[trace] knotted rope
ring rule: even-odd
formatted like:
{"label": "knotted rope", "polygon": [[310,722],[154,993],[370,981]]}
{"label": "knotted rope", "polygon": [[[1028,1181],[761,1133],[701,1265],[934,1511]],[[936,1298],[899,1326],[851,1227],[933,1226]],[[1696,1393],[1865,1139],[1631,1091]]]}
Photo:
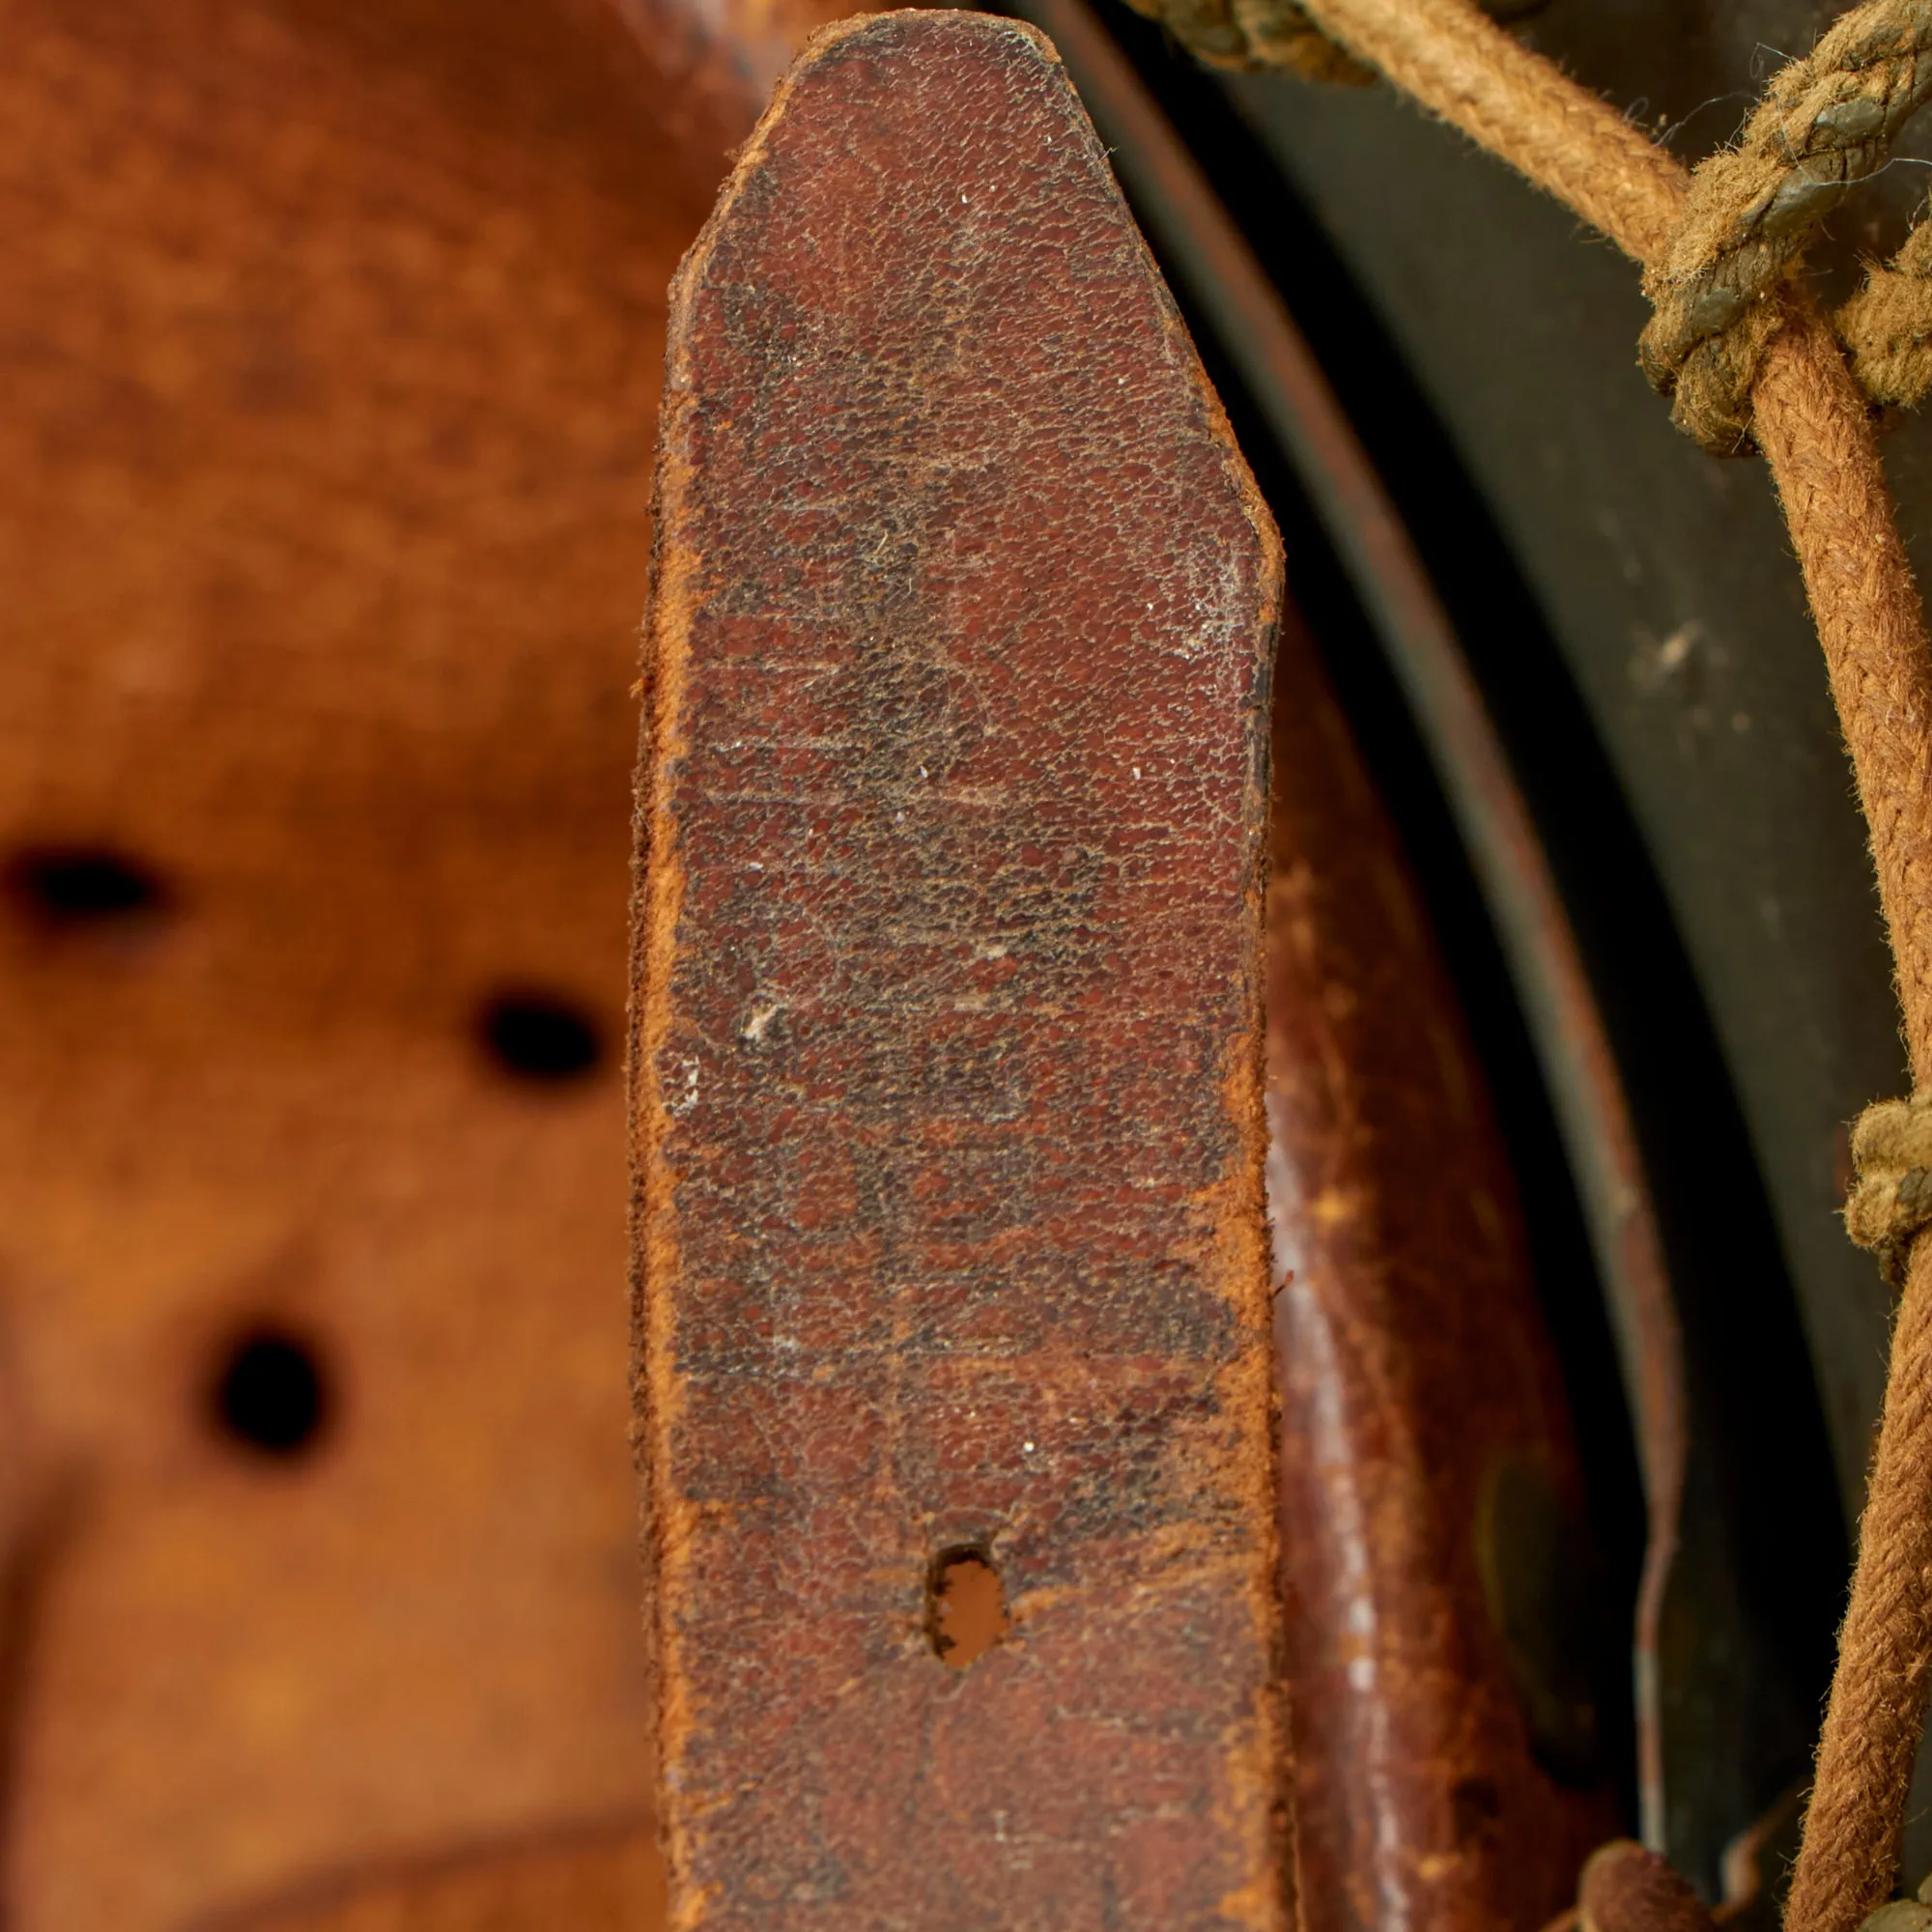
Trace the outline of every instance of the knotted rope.
{"label": "knotted rope", "polygon": [[1921,219],[1889,266],[1872,265],[1864,287],[1845,303],[1834,320],[1852,358],[1855,377],[1876,403],[1904,408],[1916,407],[1932,387],[1932,219]]}
{"label": "knotted rope", "polygon": [[1639,342],[1639,359],[1654,387],[1673,397],[1673,419],[1706,448],[1725,454],[1747,445],[1750,433],[1750,392],[1767,340],[1780,324],[1774,293],[1822,219],[1851,188],[1883,166],[1899,132],[1932,91],[1932,0],[1870,0],[1839,18],[1806,58],[1793,61],[1776,74],[1736,146],[1712,156],[1699,168],[1666,251],[1647,269],[1644,285],[1656,310]]}
{"label": "knotted rope", "polygon": [[1888,1100],[1869,1106],[1854,1126],[1851,1149],[1858,1179],[1844,1210],[1847,1230],[1854,1241],[1875,1252],[1887,1280],[1896,1288],[1904,1287],[1907,1259],[1914,1237],[1932,1221],[1932,1098]]}
{"label": "knotted rope", "polygon": [[[1728,456],[1752,448],[1751,392],[1766,345],[1781,325],[1778,294],[1819,224],[1846,193],[1883,168],[1901,130],[1932,93],[1932,0],[1870,0],[1840,18],[1810,53],[1779,71],[1737,143],[1699,165],[1666,245],[1647,257],[1644,285],[1656,310],[1639,342],[1639,361],[1654,387],[1673,399],[1673,420],[1706,449]],[[1889,266],[1871,266],[1865,286],[1842,307],[1834,321],[1861,384],[1880,404],[1912,407],[1932,387],[1932,220],[1916,229]],[[1373,73],[1329,37],[1297,0],[1132,0],[1207,61],[1238,68],[1288,67],[1311,78],[1362,80]]]}
{"label": "knotted rope", "polygon": [[1238,70],[1276,68],[1291,70],[1309,79],[1354,85],[1367,84],[1375,79],[1375,71],[1354,59],[1312,20],[1296,0],[1128,0],[1137,11],[1163,23],[1192,52],[1210,65]]}
{"label": "knotted rope", "polygon": [[[1803,574],[1869,828],[1917,1091],[1932,1095],[1932,651],[1877,453],[1870,412],[1830,327],[1789,278],[1787,254],[1731,324],[1748,332],[1750,432],[1770,466]],[[1851,1932],[1890,1894],[1932,1662],[1932,1240],[1912,1241],[1856,1566],[1801,1850],[1785,1913],[1787,1932]],[[1694,196],[1686,171],[1617,113],[1485,18],[1467,0],[1302,0],[1301,12],[1340,45],[1605,232],[1668,290],[1685,282],[1679,240]],[[1796,129],[1838,127],[1843,147],[1807,149],[1828,186],[1891,121],[1889,102],[1920,94],[1918,38],[1905,82],[1900,41],[1863,69],[1824,57],[1828,48],[1881,46],[1882,31],[1917,34],[1932,0],[1872,0],[1829,34],[1779,101],[1815,110]],[[1918,265],[1932,243],[1915,237],[1903,261],[1866,292],[1867,314],[1926,279]],[[1855,353],[1861,367],[1911,355],[1929,329],[1891,315],[1886,339]],[[1740,252],[1711,286],[1744,287],[1747,269],[1770,260],[1761,211]],[[1833,105],[1872,98],[1882,104],[1870,131],[1857,132],[1863,109],[1832,120]],[[1879,96],[1833,78],[1880,67]],[[1816,207],[1804,188],[1788,205]]]}

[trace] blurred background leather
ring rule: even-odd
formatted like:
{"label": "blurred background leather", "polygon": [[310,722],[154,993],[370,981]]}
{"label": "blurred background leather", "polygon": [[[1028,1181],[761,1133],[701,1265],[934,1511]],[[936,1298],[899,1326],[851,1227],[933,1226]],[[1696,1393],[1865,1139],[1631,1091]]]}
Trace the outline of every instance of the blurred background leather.
{"label": "blurred background leather", "polygon": [[15,1932],[229,1928],[643,1928],[659,1918],[628,1410],[621,1047],[636,636],[648,567],[647,496],[667,280],[810,11],[760,5],[623,13],[599,1],[4,0],[0,152],[0,1553],[5,1553],[5,1923]]}

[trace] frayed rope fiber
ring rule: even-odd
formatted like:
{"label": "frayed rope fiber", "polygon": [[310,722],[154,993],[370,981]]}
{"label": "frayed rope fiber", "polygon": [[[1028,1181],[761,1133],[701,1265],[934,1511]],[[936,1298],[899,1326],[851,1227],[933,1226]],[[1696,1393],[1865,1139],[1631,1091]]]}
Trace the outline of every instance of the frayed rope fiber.
{"label": "frayed rope fiber", "polygon": [[1857,1179],[1843,1212],[1851,1239],[1877,1254],[1884,1276],[1895,1288],[1903,1288],[1912,1239],[1932,1221],[1932,1094],[1906,1100],[1885,1100],[1866,1109],[1852,1128],[1851,1148]]}
{"label": "frayed rope fiber", "polygon": [[[1736,146],[1712,156],[1695,170],[1689,198],[1665,252],[1647,270],[1644,286],[1656,312],[1640,339],[1639,359],[1654,387],[1673,398],[1673,419],[1707,449],[1725,454],[1749,446],[1750,394],[1766,343],[1782,323],[1775,293],[1820,221],[1853,186],[1879,171],[1903,128],[1932,92],[1932,0],[1868,0],[1834,22],[1808,56],[1790,63],[1776,74]],[[1924,306],[1932,285],[1893,270],[1886,296],[1840,317],[1840,333],[1875,326],[1889,332],[1896,357],[1901,330],[1883,303]],[[1932,324],[1922,313],[1904,326],[1904,338]]]}
{"label": "frayed rope fiber", "polygon": [[1854,377],[1877,404],[1906,408],[1916,407],[1932,387],[1932,218],[1916,227],[1889,266],[1872,265],[1864,287],[1846,302],[1833,320],[1851,357]]}
{"label": "frayed rope fiber", "polygon": [[[1747,454],[1754,447],[1751,394],[1767,344],[1788,319],[1778,296],[1817,226],[1846,193],[1883,168],[1903,127],[1932,94],[1932,0],[1869,0],[1841,17],[1807,55],[1778,71],[1737,144],[1703,161],[1666,244],[1647,262],[1644,284],[1655,312],[1639,342],[1639,361],[1654,387],[1670,398],[1678,426],[1713,454]],[[1915,407],[1932,387],[1932,219],[1917,227],[1889,265],[1871,265],[1864,287],[1838,311],[1833,323],[1861,386],[1881,406]],[[1234,68],[1286,68],[1312,79],[1361,83],[1374,73],[1327,35],[1297,0],[1130,0],[1206,61]]]}

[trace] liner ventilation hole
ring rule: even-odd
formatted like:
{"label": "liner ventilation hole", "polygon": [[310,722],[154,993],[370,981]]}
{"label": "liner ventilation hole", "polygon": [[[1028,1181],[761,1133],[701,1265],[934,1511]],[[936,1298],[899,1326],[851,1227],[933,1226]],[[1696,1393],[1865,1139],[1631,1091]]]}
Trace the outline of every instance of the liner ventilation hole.
{"label": "liner ventilation hole", "polygon": [[74,845],[27,848],[14,854],[6,868],[7,890],[16,908],[33,923],[49,931],[120,929],[166,911],[170,895],[155,871],[126,854],[103,846]]}
{"label": "liner ventilation hole", "polygon": [[220,1435],[254,1454],[285,1463],[313,1451],[327,1431],[332,1406],[329,1386],[312,1343],[281,1328],[260,1327],[243,1332],[231,1342],[214,1378],[211,1393],[212,1417]]}
{"label": "liner ventilation hole", "polygon": [[579,1006],[563,997],[533,989],[513,989],[498,993],[486,1004],[477,1021],[481,1044],[501,1071],[524,1083],[555,1086],[582,1080],[595,1071],[605,1056],[599,1030]]}

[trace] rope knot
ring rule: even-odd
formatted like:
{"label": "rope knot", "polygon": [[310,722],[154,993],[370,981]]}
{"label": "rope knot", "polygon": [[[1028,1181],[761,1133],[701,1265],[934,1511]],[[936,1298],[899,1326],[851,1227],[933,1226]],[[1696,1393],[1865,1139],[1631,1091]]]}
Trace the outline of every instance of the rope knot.
{"label": "rope knot", "polygon": [[[1766,345],[1784,322],[1780,292],[1816,226],[1849,190],[1883,168],[1896,136],[1932,93],[1932,0],[1869,0],[1835,22],[1809,55],[1790,63],[1776,74],[1736,146],[1701,163],[1669,243],[1644,276],[1655,312],[1639,342],[1639,362],[1655,387],[1673,399],[1673,419],[1707,449],[1728,455],[1750,447],[1750,391]],[[1919,244],[1916,234],[1890,270],[1875,270],[1872,286],[1841,310],[1837,324],[1852,352],[1855,372],[1881,402],[1916,401],[1932,381],[1932,236]]]}
{"label": "rope knot", "polygon": [[[1932,0],[1865,0],[1830,27],[1809,55],[1788,63],[1772,80],[1737,143],[1700,164],[1668,242],[1647,266],[1643,284],[1655,310],[1639,343],[1639,363],[1655,388],[1670,398],[1676,424],[1714,454],[1744,454],[1753,448],[1751,393],[1766,349],[1787,320],[1786,288],[1816,227],[1846,194],[1885,167],[1894,141],[1932,93]],[[1326,30],[1330,0],[1128,0],[1137,11],[1160,22],[1202,60],[1224,69],[1290,69],[1311,79],[1366,84],[1376,73]],[[1932,390],[1932,219],[1921,219],[1889,265],[1870,264],[1866,285],[1833,318],[1856,380],[1877,405],[1912,407]],[[1520,0],[1477,0],[1495,18],[1520,12]]]}
{"label": "rope knot", "polygon": [[1127,0],[1135,10],[1166,26],[1196,57],[1212,66],[1235,70],[1286,69],[1312,80],[1348,85],[1367,85],[1376,74],[1326,35],[1295,0]]}
{"label": "rope knot", "polygon": [[1885,1277],[1895,1289],[1903,1286],[1906,1261],[1915,1236],[1932,1222],[1932,1092],[1907,1100],[1885,1100],[1867,1107],[1853,1126],[1850,1146],[1857,1178],[1843,1212],[1851,1239],[1877,1254]]}

